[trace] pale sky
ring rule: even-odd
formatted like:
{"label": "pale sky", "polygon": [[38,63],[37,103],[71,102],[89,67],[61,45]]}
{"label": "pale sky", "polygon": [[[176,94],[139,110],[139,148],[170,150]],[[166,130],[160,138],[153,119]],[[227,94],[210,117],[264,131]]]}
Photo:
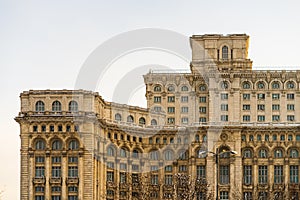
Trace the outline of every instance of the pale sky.
{"label": "pale sky", "polygon": [[[293,66],[300,66],[299,56],[300,36],[300,1],[254,0],[249,1],[237,0],[196,0],[192,1],[166,0],[153,0],[149,1],[133,0],[106,1],[102,0],[92,1],[67,0],[63,1],[53,0],[49,1],[39,0],[0,0],[0,86],[2,94],[0,109],[1,138],[0,147],[0,189],[4,190],[3,198],[8,200],[19,199],[19,154],[20,150],[19,125],[12,119],[17,115],[20,108],[19,95],[22,91],[32,89],[72,89],[81,66],[93,50],[106,41],[116,35],[132,30],[144,28],[157,28],[171,30],[187,36],[195,34],[216,33],[226,34],[235,33],[245,33],[250,35],[250,48],[249,57],[253,60],[254,66],[267,66],[269,70],[274,66],[279,66],[284,69]],[[163,53],[144,51],[126,56],[111,65],[117,70],[126,70],[128,66],[133,67],[152,64],[179,66],[183,69],[189,69],[189,64],[177,58]],[[104,80],[114,82],[109,85],[103,86],[100,80],[99,93],[107,100],[111,100],[110,86],[117,83],[122,76],[114,76],[110,73]],[[140,101],[144,101],[143,89],[141,89],[141,95],[137,95]]]}

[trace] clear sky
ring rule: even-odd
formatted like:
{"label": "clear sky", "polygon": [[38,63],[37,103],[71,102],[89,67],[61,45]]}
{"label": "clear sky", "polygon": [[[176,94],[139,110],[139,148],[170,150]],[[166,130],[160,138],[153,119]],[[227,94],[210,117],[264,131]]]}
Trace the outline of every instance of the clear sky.
{"label": "clear sky", "polygon": [[[0,0],[0,86],[2,95],[0,107],[0,123],[1,127],[0,136],[0,189],[4,190],[3,199],[19,199],[19,126],[13,119],[19,112],[19,95],[22,91],[32,89],[72,89],[80,69],[85,60],[94,49],[110,38],[124,32],[142,28],[156,28],[172,30],[187,36],[195,34],[216,33],[247,33],[250,37],[250,49],[249,56],[253,61],[255,66],[281,66],[300,66],[299,54],[300,36],[300,1],[255,0],[248,1],[238,0],[190,0],[185,1],[173,0],[153,0],[149,1],[133,0],[106,1],[102,0],[89,1],[69,0],[61,1],[51,0]],[[126,65],[160,64],[167,65],[177,65],[188,70],[188,63],[161,53],[149,52],[149,56],[133,54],[113,64],[116,69],[124,69]],[[109,89],[100,85],[99,90],[104,99],[111,100]],[[135,64],[134,60],[139,60]]]}

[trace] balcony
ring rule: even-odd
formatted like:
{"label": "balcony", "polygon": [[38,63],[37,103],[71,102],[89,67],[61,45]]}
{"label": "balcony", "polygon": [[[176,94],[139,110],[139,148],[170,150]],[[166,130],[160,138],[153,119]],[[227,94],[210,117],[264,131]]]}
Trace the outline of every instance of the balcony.
{"label": "balcony", "polygon": [[45,184],[46,180],[47,179],[43,176],[41,177],[34,177],[33,179],[33,183],[36,184]]}
{"label": "balcony", "polygon": [[66,183],[69,184],[79,184],[79,178],[77,177],[69,177],[67,178],[66,179]]}
{"label": "balcony", "polygon": [[60,177],[51,177],[49,181],[50,184],[61,184],[62,182],[62,178]]}

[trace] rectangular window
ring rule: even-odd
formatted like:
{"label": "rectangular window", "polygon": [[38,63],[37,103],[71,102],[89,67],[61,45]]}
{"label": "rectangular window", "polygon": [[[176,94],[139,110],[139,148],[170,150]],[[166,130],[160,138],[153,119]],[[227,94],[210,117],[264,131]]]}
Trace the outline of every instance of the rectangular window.
{"label": "rectangular window", "polygon": [[159,169],[157,165],[151,165],[150,169],[152,170],[150,171],[158,171],[158,169]]}
{"label": "rectangular window", "polygon": [[226,191],[221,191],[220,194],[220,200],[229,200],[229,193]]}
{"label": "rectangular window", "polygon": [[68,162],[71,163],[78,163],[78,157],[68,157]]}
{"label": "rectangular window", "polygon": [[280,115],[272,115],[272,121],[277,122],[275,121],[280,121]]}
{"label": "rectangular window", "polygon": [[259,200],[268,200],[268,193],[266,192],[259,192],[258,195]]}
{"label": "rectangular window", "polygon": [[199,112],[205,114],[206,112],[206,107],[199,107]]}
{"label": "rectangular window", "polygon": [[249,122],[250,120],[250,115],[243,115],[243,121],[245,122]]}
{"label": "rectangular window", "polygon": [[187,165],[179,165],[179,172],[186,172],[187,170]]}
{"label": "rectangular window", "polygon": [[61,192],[61,187],[59,186],[52,186],[51,189],[52,192]]}
{"label": "rectangular window", "polygon": [[120,170],[127,170],[127,164],[125,163],[120,163]]}
{"label": "rectangular window", "polygon": [[294,111],[295,109],[294,104],[287,104],[287,110],[290,111]]}
{"label": "rectangular window", "polygon": [[76,166],[69,166],[68,169],[68,177],[70,177],[77,178],[78,176],[78,167]]}
{"label": "rectangular window", "polygon": [[69,186],[68,189],[69,192],[78,192],[78,187],[76,186]]}
{"label": "rectangular window", "polygon": [[50,132],[54,132],[54,126],[52,124],[50,127]]}
{"label": "rectangular window", "polygon": [[287,121],[295,121],[295,116],[293,115],[287,115]]}
{"label": "rectangular window", "polygon": [[35,167],[35,177],[40,178],[44,177],[45,173],[45,169],[44,166],[40,166],[42,167]]}
{"label": "rectangular window", "polygon": [[258,115],[257,121],[260,122],[264,122],[265,120],[265,116],[263,115]]}
{"label": "rectangular window", "polygon": [[252,166],[250,166],[246,165],[245,167],[244,165],[244,174],[243,172],[244,179],[244,183],[245,185],[249,185],[252,184]]}
{"label": "rectangular window", "polygon": [[56,178],[61,177],[61,167],[59,166],[53,166],[52,169],[52,177]]}
{"label": "rectangular window", "polygon": [[243,104],[243,110],[250,110],[250,105],[249,104],[245,104],[244,106]]}
{"label": "rectangular window", "polygon": [[120,172],[119,176],[120,174],[120,181],[119,179],[120,183],[126,183],[126,179],[127,181],[126,177],[127,179],[126,174],[127,173],[121,172]]}
{"label": "rectangular window", "polygon": [[257,99],[262,100],[266,99],[265,98],[265,94],[261,93],[257,94]]}
{"label": "rectangular window", "polygon": [[222,93],[221,96],[221,100],[227,100],[228,98],[228,94],[224,93]]}
{"label": "rectangular window", "polygon": [[202,103],[206,103],[206,97],[204,96],[200,97],[199,98],[199,102]]}
{"label": "rectangular window", "polygon": [[243,100],[250,100],[250,94],[243,94]]}
{"label": "rectangular window", "polygon": [[169,104],[171,102],[175,102],[175,97],[173,96],[168,96],[167,101],[168,99]]}
{"label": "rectangular window", "polygon": [[228,115],[222,115],[220,116],[221,120],[222,121],[228,121]]}
{"label": "rectangular window", "polygon": [[261,184],[267,184],[268,182],[268,166],[262,165],[260,165],[258,169],[258,182]]}
{"label": "rectangular window", "polygon": [[154,103],[161,103],[161,97],[159,96],[154,96]]}
{"label": "rectangular window", "polygon": [[172,175],[165,175],[165,185],[172,185]]}
{"label": "rectangular window", "polygon": [[229,170],[229,166],[227,165],[221,165],[220,167],[219,174],[220,172],[219,178],[220,184],[229,184],[229,179],[230,181],[229,177],[229,173],[230,175]]}
{"label": "rectangular window", "polygon": [[36,186],[35,188],[35,192],[44,192],[44,187],[42,186]]}
{"label": "rectangular window", "polygon": [[261,104],[257,105],[257,110],[262,111],[266,110],[265,109],[265,105],[264,104]]}
{"label": "rectangular window", "polygon": [[174,113],[175,111],[175,107],[168,107],[167,109],[168,113]]}
{"label": "rectangular window", "polygon": [[279,165],[275,165],[274,168],[274,183],[277,184],[283,183],[283,166]]}
{"label": "rectangular window", "polygon": [[68,200],[78,200],[78,196],[76,195],[68,195]]}
{"label": "rectangular window", "polygon": [[114,180],[114,172],[109,171],[107,172],[106,181],[109,182],[113,182]]}
{"label": "rectangular window", "polygon": [[252,192],[244,192],[243,195],[243,200],[253,200],[253,197]]}
{"label": "rectangular window", "polygon": [[155,106],[154,109],[155,112],[161,112],[161,107],[159,106]]}
{"label": "rectangular window", "polygon": [[61,196],[59,195],[52,195],[51,198],[51,200],[61,200]]}
{"label": "rectangular window", "polygon": [[181,107],[181,112],[184,113],[188,113],[188,107]]}
{"label": "rectangular window", "polygon": [[272,106],[272,110],[275,111],[281,110],[280,109],[280,105],[278,104],[273,104]]}
{"label": "rectangular window", "polygon": [[188,102],[188,96],[182,96],[181,98],[181,102],[184,103]]}
{"label": "rectangular window", "polygon": [[175,118],[168,118],[167,121],[168,119],[168,124],[174,124],[175,120]]}
{"label": "rectangular window", "polygon": [[165,172],[172,172],[173,166],[172,165],[169,165],[165,166]]}
{"label": "rectangular window", "polygon": [[114,162],[107,162],[107,167],[111,169],[115,168],[114,167]]}
{"label": "rectangular window", "polygon": [[132,170],[139,170],[139,165],[133,164],[132,166]]}
{"label": "rectangular window", "polygon": [[289,100],[293,100],[294,98],[294,94],[287,94],[287,99]]}
{"label": "rectangular window", "polygon": [[52,162],[53,164],[56,163],[54,164],[61,163],[61,157],[52,157]]}
{"label": "rectangular window", "polygon": [[158,185],[158,176],[156,173],[155,175],[151,175],[151,184],[154,185]]}
{"label": "rectangular window", "polygon": [[36,157],[35,161],[36,159],[36,163],[44,163],[45,162],[45,158],[43,157],[39,157],[41,156],[37,157]]}
{"label": "rectangular window", "polygon": [[297,165],[293,165],[291,166],[290,167],[290,183],[298,184],[299,182],[299,169]]}
{"label": "rectangular window", "polygon": [[206,178],[206,169],[204,165],[198,165],[196,168],[197,177],[198,179],[201,178]]}
{"label": "rectangular window", "polygon": [[188,124],[188,118],[186,117],[185,117],[181,118],[182,125],[183,124]]}
{"label": "rectangular window", "polygon": [[205,117],[200,117],[199,120],[199,122],[201,122],[205,123],[207,121]]}
{"label": "rectangular window", "polygon": [[277,94],[272,94],[272,98],[273,100],[277,100],[280,99],[280,94],[279,94],[275,93]]}
{"label": "rectangular window", "polygon": [[45,199],[44,195],[36,195],[35,198],[35,200],[45,200]]}
{"label": "rectangular window", "polygon": [[36,126],[33,126],[33,131],[36,132],[38,131],[38,126],[34,125]]}
{"label": "rectangular window", "polygon": [[228,111],[228,104],[221,104],[221,111]]}

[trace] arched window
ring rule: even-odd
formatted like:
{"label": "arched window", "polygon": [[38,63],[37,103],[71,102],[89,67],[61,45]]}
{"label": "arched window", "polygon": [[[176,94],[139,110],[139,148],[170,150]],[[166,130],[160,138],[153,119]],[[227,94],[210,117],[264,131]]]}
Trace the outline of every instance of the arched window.
{"label": "arched window", "polygon": [[186,86],[182,86],[181,89],[181,91],[188,91],[190,89]]}
{"label": "arched window", "polygon": [[60,112],[61,110],[61,103],[58,101],[54,101],[52,104],[52,111],[55,112]]}
{"label": "arched window", "polygon": [[278,81],[276,81],[272,83],[272,89],[279,89],[280,87],[280,85]]}
{"label": "arched window", "polygon": [[207,157],[207,151],[201,150],[203,149],[198,149],[196,152],[196,158],[203,158]]}
{"label": "arched window", "polygon": [[157,86],[154,87],[154,91],[156,92],[160,92],[161,91],[161,87],[157,85]]}
{"label": "arched window", "polygon": [[259,158],[267,158],[268,156],[267,150],[265,149],[260,149],[259,152],[259,156],[258,154]]}
{"label": "arched window", "polygon": [[230,156],[230,148],[227,146],[222,146],[219,150],[218,154],[219,152],[219,157],[222,158],[229,158]]}
{"label": "arched window", "polygon": [[122,119],[121,115],[118,113],[116,113],[115,116],[115,120],[117,121],[121,121]]}
{"label": "arched window", "polygon": [[41,139],[40,139],[36,141],[35,145],[35,149],[38,150],[44,150],[46,146],[45,143],[45,141]]}
{"label": "arched window", "polygon": [[249,82],[244,82],[242,86],[243,86],[243,89],[250,89],[251,86]]}
{"label": "arched window", "polygon": [[203,135],[203,141],[204,143],[207,142],[207,136],[205,135]]}
{"label": "arched window", "polygon": [[200,85],[199,87],[199,91],[206,91],[207,88],[206,85]]}
{"label": "arched window", "polygon": [[297,149],[291,149],[290,152],[290,158],[298,158],[299,157],[299,153]]}
{"label": "arched window", "polygon": [[142,117],[140,118],[139,119],[139,125],[145,125],[146,123],[145,119],[146,118]]}
{"label": "arched window", "polygon": [[78,103],[75,101],[70,101],[69,104],[69,111],[72,112],[77,112],[78,110]]}
{"label": "arched window", "polygon": [[222,49],[222,59],[226,59],[227,61],[228,57],[228,47],[227,46],[223,46]]}
{"label": "arched window", "polygon": [[157,125],[157,121],[154,119],[151,120],[151,125]]}
{"label": "arched window", "polygon": [[259,81],[257,84],[257,88],[260,89],[264,89],[265,87],[265,85],[263,81]]}
{"label": "arched window", "polygon": [[171,92],[175,91],[175,87],[172,85],[171,85],[168,87],[168,91]]}
{"label": "arched window", "polygon": [[79,144],[77,140],[74,139],[70,141],[69,144],[69,149],[72,150],[78,150],[79,148]]}
{"label": "arched window", "polygon": [[283,151],[280,149],[275,149],[274,152],[274,158],[282,158],[283,156]]}
{"label": "arched window", "polygon": [[135,158],[139,158],[139,151],[135,149],[134,149],[132,153],[132,157]]}
{"label": "arched window", "polygon": [[126,149],[122,148],[120,150],[120,156],[122,157],[126,157],[127,156],[127,152]]}
{"label": "arched window", "polygon": [[60,140],[54,140],[52,144],[52,150],[61,150],[62,148],[62,144]]}
{"label": "arched window", "polygon": [[127,118],[127,122],[132,123],[134,122],[134,119],[132,115],[129,115]]}
{"label": "arched window", "polygon": [[43,101],[37,101],[35,105],[35,108],[36,112],[44,112],[45,110],[45,106]]}
{"label": "arched window", "polygon": [[165,160],[173,160],[173,152],[170,150],[167,150],[167,152],[166,150],[164,154]]}
{"label": "arched window", "polygon": [[249,149],[245,149],[243,153],[243,157],[246,158],[252,158],[252,151]]}
{"label": "arched window", "polygon": [[158,160],[159,159],[159,155],[158,151],[151,151],[150,154],[150,159],[153,160]]}
{"label": "arched window", "polygon": [[229,86],[227,81],[221,81],[220,86],[221,89],[228,89]]}
{"label": "arched window", "polygon": [[115,152],[114,148],[110,146],[110,147],[107,148],[107,155],[110,156],[115,156]]}
{"label": "arched window", "polygon": [[294,89],[295,87],[295,85],[293,81],[288,81],[286,85],[287,87],[287,89]]}

